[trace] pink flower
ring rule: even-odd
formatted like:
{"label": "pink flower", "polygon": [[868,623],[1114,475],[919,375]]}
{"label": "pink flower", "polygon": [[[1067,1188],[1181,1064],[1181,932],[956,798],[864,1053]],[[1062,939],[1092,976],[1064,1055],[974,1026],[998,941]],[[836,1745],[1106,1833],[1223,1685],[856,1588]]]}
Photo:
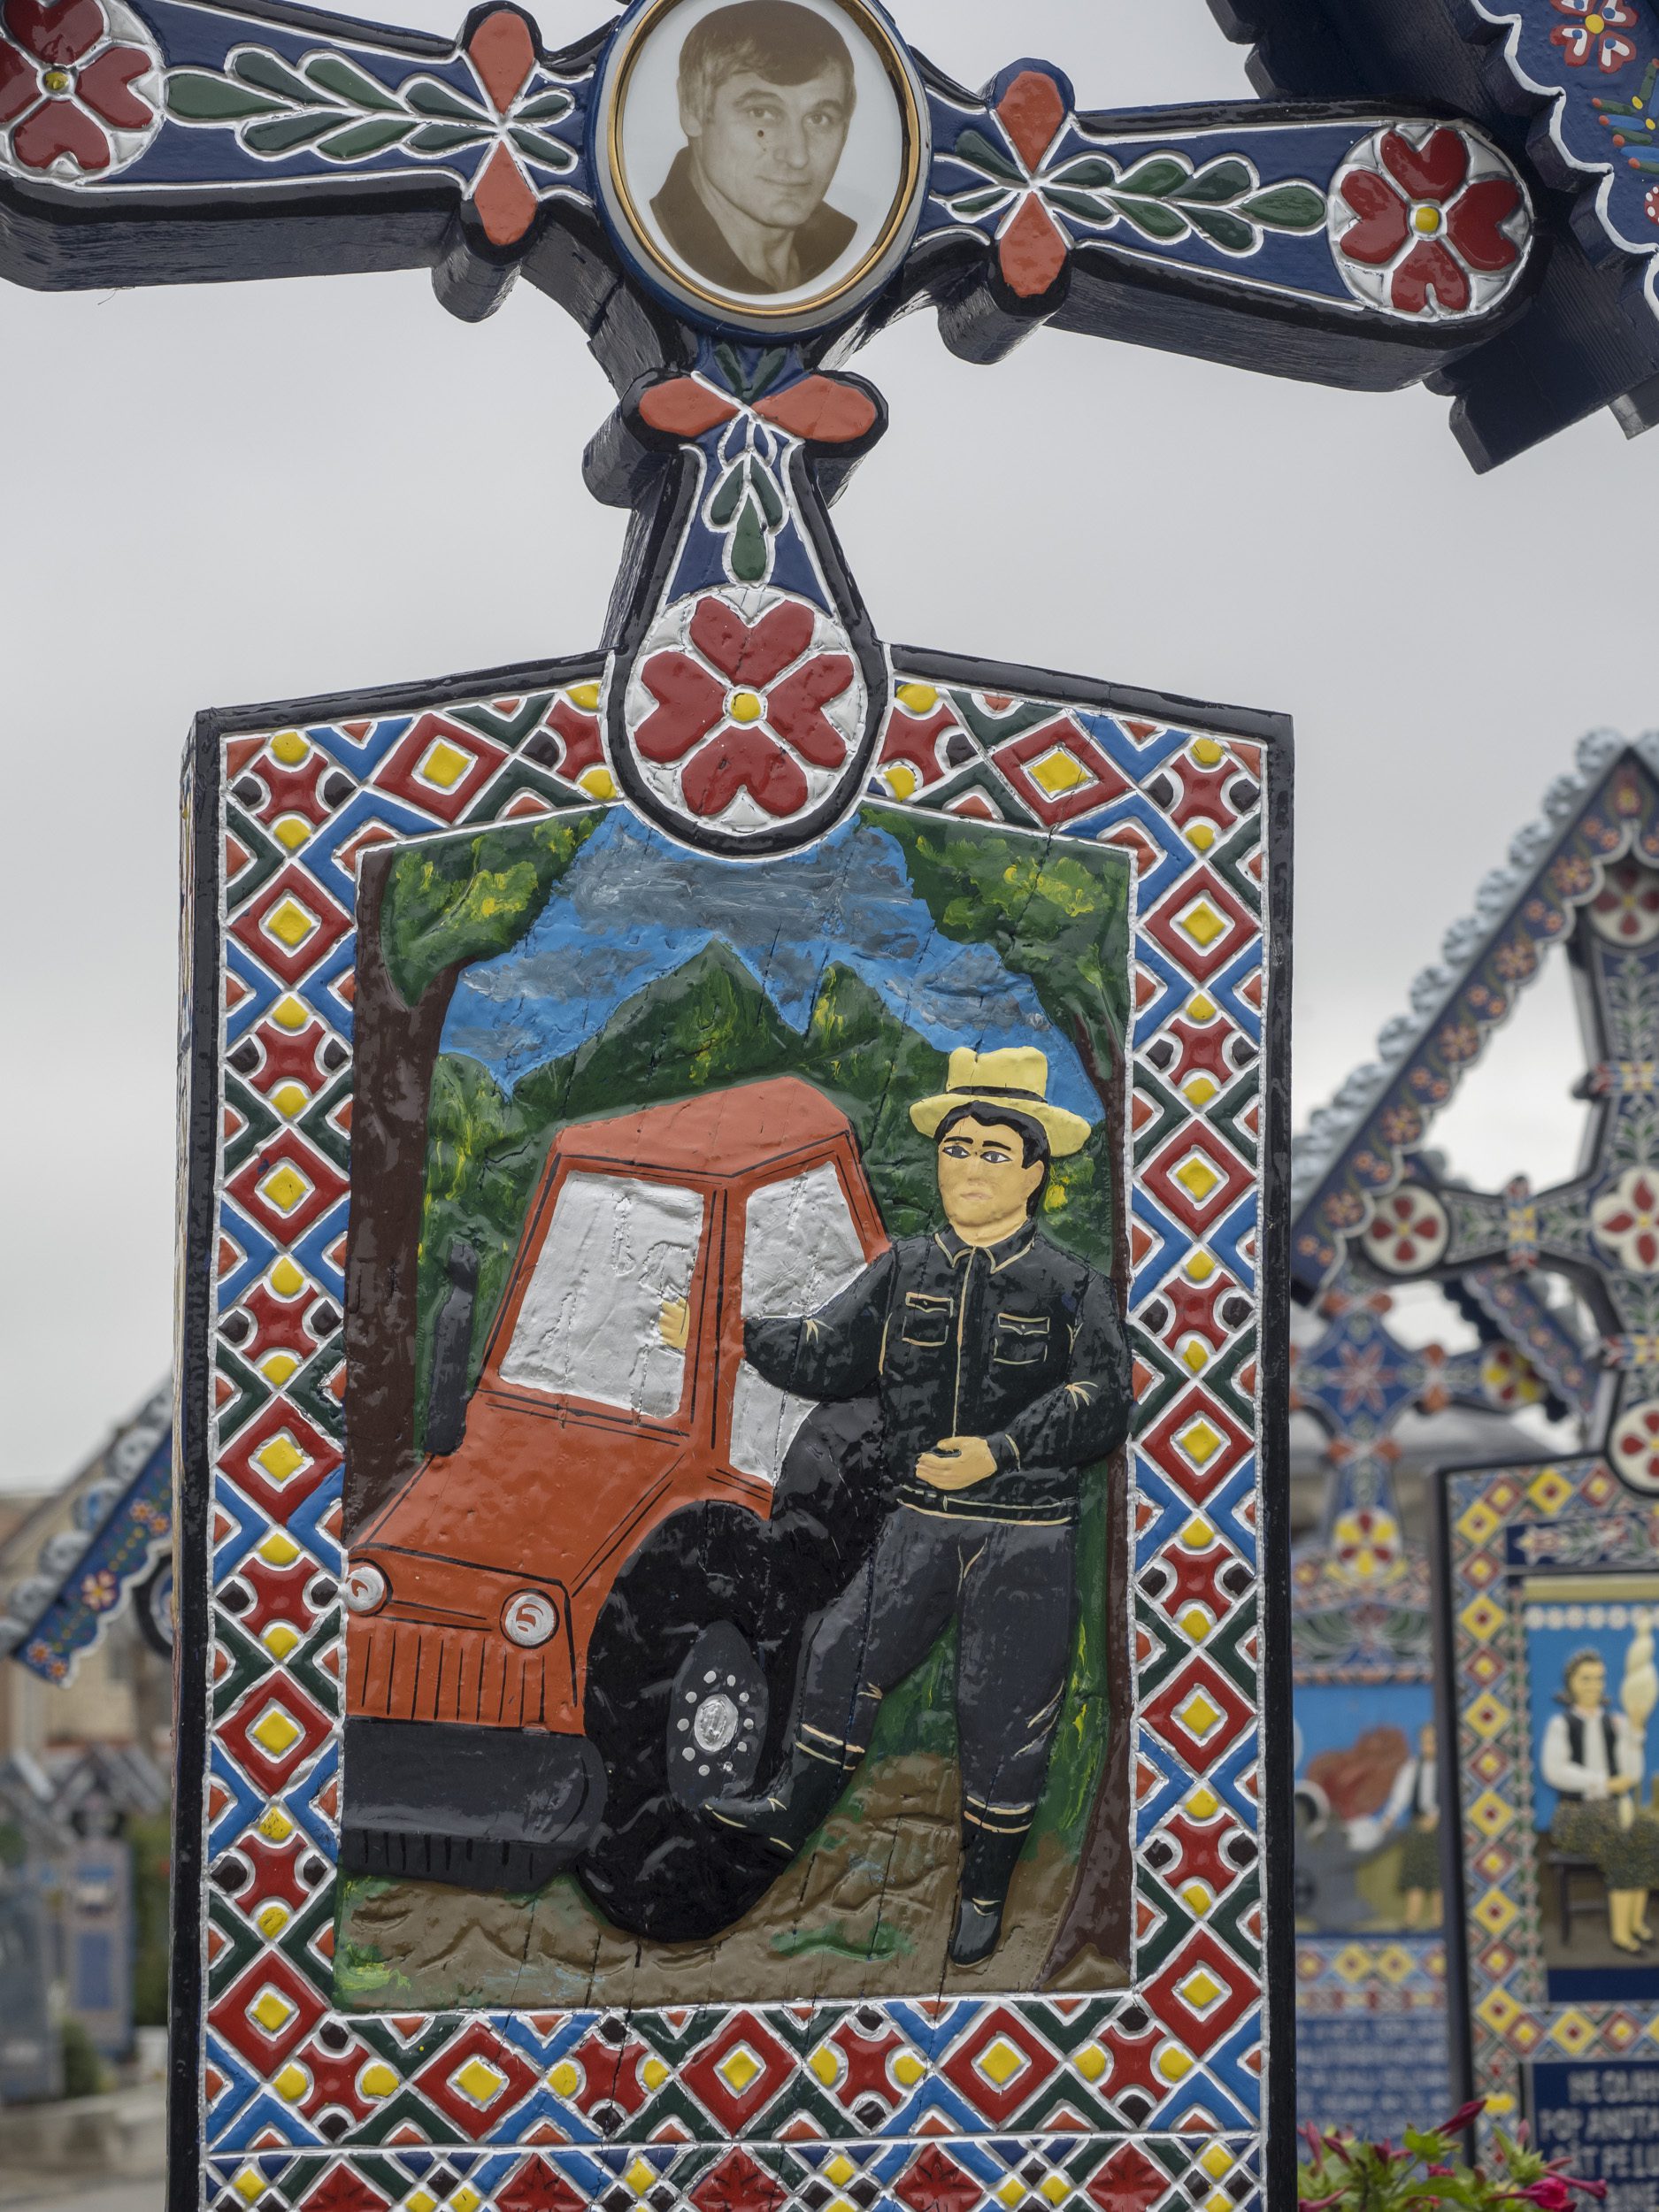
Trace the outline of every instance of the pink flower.
{"label": "pink flower", "polygon": [[810,651],[815,625],[811,608],[793,601],[774,607],[751,626],[725,601],[712,595],[699,602],[688,628],[691,652],[667,650],[652,655],[641,672],[641,682],[658,704],[635,732],[634,741],[644,758],[662,764],[686,760],[680,784],[687,807],[703,819],[718,817],[745,790],[764,811],[780,819],[801,810],[810,792],[801,760],[825,771],[839,769],[847,758],[847,741],[822,710],[846,692],[855,680],[855,664],[847,654]]}
{"label": "pink flower", "polygon": [[106,170],[114,156],[110,132],[143,130],[154,121],[154,110],[130,88],[153,67],[151,57],[141,48],[111,42],[101,0],[4,0],[0,19],[0,130],[10,127],[12,152],[22,166],[42,172],[65,156],[85,174]]}
{"label": "pink flower", "polygon": [[1550,0],[1556,13],[1576,19],[1550,31],[1550,42],[1562,50],[1568,66],[1584,67],[1594,56],[1598,67],[1606,73],[1617,73],[1637,51],[1634,42],[1622,34],[1639,26],[1636,11],[1622,0]]}
{"label": "pink flower", "polygon": [[1515,264],[1519,250],[1500,227],[1521,204],[1520,188],[1509,176],[1489,176],[1470,182],[1470,144],[1457,130],[1442,126],[1418,149],[1396,129],[1385,134],[1379,151],[1384,171],[1356,169],[1343,181],[1340,196],[1360,219],[1341,237],[1339,249],[1347,258],[1370,267],[1392,265],[1391,303],[1402,313],[1418,314],[1428,309],[1431,295],[1442,313],[1462,312],[1472,303],[1470,272],[1497,273]]}

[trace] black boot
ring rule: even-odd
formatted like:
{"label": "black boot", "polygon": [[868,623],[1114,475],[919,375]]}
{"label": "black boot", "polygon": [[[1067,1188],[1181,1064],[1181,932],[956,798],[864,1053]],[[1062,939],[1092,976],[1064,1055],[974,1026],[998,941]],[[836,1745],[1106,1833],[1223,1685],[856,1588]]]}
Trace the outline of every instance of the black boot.
{"label": "black boot", "polygon": [[797,1746],[766,1792],[758,1795],[710,1799],[703,1809],[718,1823],[746,1832],[785,1858],[792,1858],[823,1822],[843,1789],[849,1770],[843,1763],[810,1755]]}
{"label": "black boot", "polygon": [[1000,1939],[1003,1910],[1014,1869],[1029,1832],[1029,1822],[1010,1834],[965,1823],[958,1908],[949,1947],[949,1956],[956,1965],[974,1966],[991,1957]]}

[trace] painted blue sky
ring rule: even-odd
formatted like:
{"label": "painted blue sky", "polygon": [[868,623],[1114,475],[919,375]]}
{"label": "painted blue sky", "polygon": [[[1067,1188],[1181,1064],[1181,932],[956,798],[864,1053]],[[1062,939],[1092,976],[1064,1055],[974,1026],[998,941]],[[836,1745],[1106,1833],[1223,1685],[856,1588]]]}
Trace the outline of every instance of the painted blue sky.
{"label": "painted blue sky", "polygon": [[899,844],[885,832],[854,819],[805,852],[763,871],[700,856],[676,846],[618,807],[588,841],[530,934],[510,953],[466,971],[457,988],[443,1032],[443,1050],[479,1059],[508,1090],[533,1069],[572,1050],[597,1032],[620,1004],[715,941],[728,946],[756,976],[786,1024],[803,1031],[825,968],[836,963],[855,971],[904,1021],[943,1051],[967,1043],[983,1050],[1033,1043],[1048,1053],[1051,1099],[1095,1121],[1101,1107],[1070,1042],[1048,1025],[1028,979],[1009,973],[990,948],[956,943],[937,933],[925,902],[910,890]]}

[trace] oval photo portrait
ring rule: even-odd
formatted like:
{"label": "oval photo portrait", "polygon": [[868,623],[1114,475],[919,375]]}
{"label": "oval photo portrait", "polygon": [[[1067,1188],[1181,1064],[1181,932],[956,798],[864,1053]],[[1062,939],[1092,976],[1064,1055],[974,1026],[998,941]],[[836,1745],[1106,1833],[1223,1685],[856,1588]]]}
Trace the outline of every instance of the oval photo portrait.
{"label": "oval photo portrait", "polygon": [[873,289],[894,267],[913,233],[925,169],[926,108],[902,50],[861,0],[663,0],[645,12],[618,51],[605,89],[609,107],[607,200],[612,215],[659,283],[697,312],[741,326],[800,327],[822,308]]}

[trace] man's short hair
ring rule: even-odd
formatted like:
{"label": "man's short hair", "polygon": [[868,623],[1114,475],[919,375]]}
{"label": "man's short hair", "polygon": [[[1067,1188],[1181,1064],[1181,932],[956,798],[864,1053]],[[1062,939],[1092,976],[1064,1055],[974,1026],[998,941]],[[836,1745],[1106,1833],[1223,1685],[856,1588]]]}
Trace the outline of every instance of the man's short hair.
{"label": "man's short hair", "polygon": [[942,1119],[933,1135],[938,1147],[961,1124],[969,1120],[983,1127],[1010,1127],[1021,1139],[1024,1166],[1041,1162],[1044,1173],[1028,1198],[1027,1214],[1034,1214],[1043,1199],[1051,1167],[1051,1148],[1048,1137],[1040,1124],[1029,1116],[986,1102],[973,1101],[951,1110]]}
{"label": "man's short hair", "polygon": [[792,0],[737,0],[707,16],[688,32],[679,58],[679,89],[681,99],[696,113],[705,113],[709,100],[722,83],[741,72],[751,73],[773,84],[793,86],[808,82],[829,68],[840,69],[844,77],[849,113],[856,99],[856,78],[851,51],[835,27],[816,12]]}
{"label": "man's short hair", "polygon": [[1570,1701],[1573,1678],[1578,1671],[1586,1665],[1594,1664],[1606,1671],[1606,1658],[1600,1650],[1593,1647],[1584,1647],[1574,1651],[1565,1663],[1563,1678],[1564,1696],[1563,1701]]}

